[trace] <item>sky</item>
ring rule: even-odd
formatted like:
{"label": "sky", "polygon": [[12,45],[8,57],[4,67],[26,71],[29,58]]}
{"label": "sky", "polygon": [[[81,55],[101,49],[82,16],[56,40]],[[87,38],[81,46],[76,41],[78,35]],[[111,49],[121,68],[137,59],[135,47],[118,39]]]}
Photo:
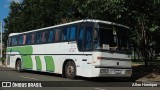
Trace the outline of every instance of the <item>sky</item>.
{"label": "sky", "polygon": [[23,1],[21,0],[0,0],[0,21],[4,21],[2,20],[7,17],[9,12],[9,6],[12,1],[19,2]]}

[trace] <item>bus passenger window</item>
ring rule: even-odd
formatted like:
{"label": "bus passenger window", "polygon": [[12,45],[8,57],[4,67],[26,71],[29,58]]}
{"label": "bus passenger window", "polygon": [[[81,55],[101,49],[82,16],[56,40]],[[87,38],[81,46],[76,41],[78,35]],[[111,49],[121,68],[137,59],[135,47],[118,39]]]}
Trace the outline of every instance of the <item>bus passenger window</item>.
{"label": "bus passenger window", "polygon": [[68,35],[70,41],[75,40],[76,34],[76,27],[74,26],[72,26],[69,31],[69,35],[68,33],[69,37]]}
{"label": "bus passenger window", "polygon": [[91,50],[92,48],[92,31],[93,33],[92,27],[86,27],[85,30],[85,37],[84,42],[85,40],[84,45],[84,50]]}
{"label": "bus passenger window", "polygon": [[40,32],[36,32],[35,37],[35,42],[36,44],[40,44],[41,42],[41,34],[43,33]]}
{"label": "bus passenger window", "polygon": [[84,33],[84,29],[82,28],[80,28],[78,36],[78,47],[79,51],[82,51],[83,49],[83,43]]}
{"label": "bus passenger window", "polygon": [[14,40],[12,36],[11,38],[11,46],[15,45],[14,44]]}
{"label": "bus passenger window", "polygon": [[23,45],[27,44],[26,43],[26,35],[23,35]]}
{"label": "bus passenger window", "polygon": [[48,39],[48,41],[49,43],[54,42],[54,31],[52,30],[50,30],[48,34],[49,34]]}
{"label": "bus passenger window", "polygon": [[22,45],[23,43],[23,35],[21,35],[20,34],[19,39],[18,45]]}
{"label": "bus passenger window", "polygon": [[68,39],[67,34],[68,36],[68,32],[70,28],[68,27],[63,27],[62,35],[62,39],[63,41],[67,41]]}
{"label": "bus passenger window", "polygon": [[17,43],[18,37],[19,36],[15,36],[13,37],[12,38],[12,46],[13,46],[17,45],[18,41]]}
{"label": "bus passenger window", "polygon": [[8,41],[8,46],[11,46],[11,38],[9,38]]}
{"label": "bus passenger window", "polygon": [[62,39],[61,35],[62,37],[61,30],[62,29],[56,29],[55,36],[55,42],[57,42],[61,41],[61,37]]}
{"label": "bus passenger window", "polygon": [[45,32],[42,32],[42,43],[45,43]]}
{"label": "bus passenger window", "polygon": [[45,44],[47,42],[48,38],[48,31],[45,31],[44,42]]}
{"label": "bus passenger window", "polygon": [[31,34],[27,34],[26,44],[28,45],[31,44]]}
{"label": "bus passenger window", "polygon": [[31,43],[32,44],[34,44],[34,38],[35,34],[33,33],[32,32]]}

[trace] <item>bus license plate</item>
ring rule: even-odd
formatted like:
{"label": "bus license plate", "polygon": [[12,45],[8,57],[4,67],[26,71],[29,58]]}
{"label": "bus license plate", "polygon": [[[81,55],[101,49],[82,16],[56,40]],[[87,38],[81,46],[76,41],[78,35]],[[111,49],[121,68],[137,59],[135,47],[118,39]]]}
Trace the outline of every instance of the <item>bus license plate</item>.
{"label": "bus license plate", "polygon": [[123,71],[121,70],[117,70],[115,69],[113,70],[114,69],[110,70],[110,74],[123,74]]}
{"label": "bus license plate", "polygon": [[120,70],[115,70],[115,72],[114,70],[115,74],[122,74],[122,71]]}

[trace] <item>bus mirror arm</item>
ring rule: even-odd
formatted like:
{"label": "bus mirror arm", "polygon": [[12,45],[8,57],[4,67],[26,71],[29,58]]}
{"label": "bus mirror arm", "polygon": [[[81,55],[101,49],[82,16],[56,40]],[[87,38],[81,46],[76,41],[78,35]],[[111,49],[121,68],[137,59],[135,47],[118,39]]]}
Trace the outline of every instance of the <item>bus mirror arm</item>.
{"label": "bus mirror arm", "polygon": [[68,41],[68,44],[72,44],[77,42],[76,41]]}

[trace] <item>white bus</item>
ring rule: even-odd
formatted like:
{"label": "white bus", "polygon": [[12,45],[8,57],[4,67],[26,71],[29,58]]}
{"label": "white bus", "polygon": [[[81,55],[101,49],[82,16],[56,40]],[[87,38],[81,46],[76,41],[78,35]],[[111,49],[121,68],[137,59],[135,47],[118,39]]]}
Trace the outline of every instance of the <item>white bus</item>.
{"label": "white bus", "polygon": [[85,19],[86,20],[81,20],[63,24],[61,24],[49,27],[34,30],[20,33],[12,33],[9,35],[8,42],[6,57],[7,61],[7,66],[15,69],[20,72],[23,70],[31,70],[35,71],[48,72],[60,74],[68,78],[75,78],[75,76],[90,77],[130,77],[132,73],[131,59],[130,57],[131,53],[129,51],[130,47],[128,39],[128,32],[129,28],[123,25],[111,22],[99,20]]}

